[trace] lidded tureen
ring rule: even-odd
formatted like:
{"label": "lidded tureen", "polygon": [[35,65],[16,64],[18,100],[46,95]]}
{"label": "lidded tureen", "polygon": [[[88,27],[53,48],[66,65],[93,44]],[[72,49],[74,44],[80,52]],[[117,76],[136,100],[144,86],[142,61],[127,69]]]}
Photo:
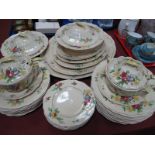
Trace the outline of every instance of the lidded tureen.
{"label": "lidded tureen", "polygon": [[147,70],[143,64],[139,61],[133,59],[129,57],[124,57],[122,56],[118,58],[115,58],[107,65],[106,74],[107,81],[111,89],[113,87],[118,94],[125,96],[131,96],[137,94],[147,91],[145,90],[148,86],[149,81],[152,77],[152,75],[149,75]]}

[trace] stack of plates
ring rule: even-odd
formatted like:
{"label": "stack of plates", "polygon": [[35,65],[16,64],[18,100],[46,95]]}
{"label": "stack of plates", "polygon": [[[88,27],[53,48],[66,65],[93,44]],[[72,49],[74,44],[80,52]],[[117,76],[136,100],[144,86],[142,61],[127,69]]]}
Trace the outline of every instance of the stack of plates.
{"label": "stack of plates", "polygon": [[[142,64],[130,58],[125,58],[128,59],[121,68],[120,70],[118,67],[118,73],[114,72],[114,69],[117,68],[117,65],[113,66],[112,71],[108,73],[112,73],[115,80],[115,82],[119,82],[117,86],[112,85],[113,80],[109,81],[108,77],[107,76],[107,69],[114,61],[109,62],[108,64],[106,60],[100,63],[93,72],[91,84],[93,90],[97,101],[97,105],[96,106],[99,113],[103,115],[107,119],[117,123],[124,124],[135,124],[143,121],[153,115],[155,108],[155,91],[153,88],[153,84],[155,87],[155,83],[153,79],[149,81],[146,82],[150,84],[150,86],[146,85],[145,85],[147,89],[146,90],[141,92],[137,87],[137,94],[133,95],[129,95],[132,91],[131,90],[134,90],[134,84],[137,86],[141,86],[144,84],[140,81],[132,76],[138,74],[141,81],[143,79],[141,78],[143,71],[142,73],[140,69],[138,73],[136,70],[137,66]],[[132,89],[126,93],[125,89],[124,91],[118,91],[117,87],[124,88],[132,88]],[[152,76],[152,73],[148,70],[147,69],[148,75]],[[123,71],[124,70],[120,77],[119,72],[119,71]],[[125,75],[126,70],[128,75]],[[122,76],[123,80],[121,81]],[[145,79],[144,77],[143,80]]]}
{"label": "stack of plates", "polygon": [[46,64],[47,62],[47,67],[51,74],[52,75],[60,78],[67,79],[78,79],[82,78],[89,77],[93,71],[96,65],[108,57],[113,58],[115,54],[116,49],[115,44],[112,38],[107,34],[103,32],[103,30],[96,26],[92,24],[80,22],[76,23],[74,23],[66,25],[60,28],[57,32],[55,36],[56,37],[51,38],[49,42],[49,47],[46,52],[45,56]]}
{"label": "stack of plates", "polygon": [[48,45],[48,38],[43,34],[39,32],[33,31],[22,31],[24,32],[20,32],[12,36],[5,40],[1,47],[1,52],[3,56],[8,56],[6,57],[22,52],[28,55],[32,58],[37,56],[43,53],[46,49]]}
{"label": "stack of plates", "polygon": [[[41,101],[49,86],[50,82],[50,75],[48,71],[45,67],[45,64],[42,62],[34,58],[33,63],[38,63],[39,65],[39,72],[28,86],[20,91],[9,91],[2,88],[0,88],[0,113],[1,113],[8,116],[20,116],[24,115],[33,111],[41,105]],[[18,89],[17,87],[16,89]]]}
{"label": "stack of plates", "polygon": [[81,82],[74,80],[63,80],[65,81],[60,81],[50,87],[43,99],[43,106],[44,114],[48,122],[53,126],[59,129],[64,130],[74,130],[86,124],[93,114],[95,109],[95,105],[96,101],[93,94],[92,90],[85,84]]}

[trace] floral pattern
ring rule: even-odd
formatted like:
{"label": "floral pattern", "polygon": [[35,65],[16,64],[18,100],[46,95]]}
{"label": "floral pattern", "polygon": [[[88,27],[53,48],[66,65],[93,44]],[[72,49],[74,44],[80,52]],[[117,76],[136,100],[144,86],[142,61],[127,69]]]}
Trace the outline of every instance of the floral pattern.
{"label": "floral pattern", "polygon": [[[115,100],[113,101],[117,101],[121,103],[122,103],[122,107],[124,111],[135,112],[135,111],[140,112],[142,112],[143,108],[147,106],[152,106],[154,103],[154,101],[151,101],[149,102],[145,100],[139,103],[135,103],[138,102],[139,98],[139,96],[123,96],[115,95],[114,97],[114,95],[110,97],[113,99]],[[129,103],[133,102],[136,104],[132,104],[132,105]]]}
{"label": "floral pattern", "polygon": [[60,113],[58,109],[56,108],[57,109],[48,108],[49,113],[49,117],[53,119],[56,119],[59,123],[63,123],[63,118],[59,117],[59,113]]}
{"label": "floral pattern", "polygon": [[138,112],[138,113],[142,112],[145,107],[148,106],[152,106],[154,103],[154,101],[149,101],[151,102],[145,101],[142,102],[138,104],[131,105],[125,106],[122,107],[124,111],[133,112]]}
{"label": "floral pattern", "polygon": [[84,104],[85,106],[89,104],[91,102],[92,96],[91,98],[92,94],[92,93],[90,89],[85,89],[83,94],[84,96]]}
{"label": "floral pattern", "polygon": [[8,83],[15,79],[17,79],[15,78],[21,74],[23,75],[25,72],[26,71],[15,67],[9,67],[9,68],[5,70],[5,72],[2,70],[0,73],[0,80],[4,79],[4,81],[5,79],[7,83],[8,81]]}
{"label": "floral pattern", "polygon": [[64,83],[60,82],[55,84],[53,89],[51,90],[53,91],[62,90],[62,86],[63,84]]}
{"label": "floral pattern", "polygon": [[139,96],[122,96],[116,95],[112,95],[111,98],[115,100],[113,101],[117,101],[123,104],[130,104],[132,102],[137,102],[139,100]]}
{"label": "floral pattern", "polygon": [[140,81],[140,79],[136,76],[130,73],[130,71],[126,70],[128,71],[124,71],[120,72],[121,69],[119,67],[118,71],[115,71],[114,69],[109,72],[113,74],[112,75],[114,78],[115,76],[118,81],[116,84],[118,85],[122,85],[121,86],[125,84],[129,84],[130,83],[132,85],[138,85]]}
{"label": "floral pattern", "polygon": [[16,106],[23,103],[24,101],[24,99],[17,99],[15,100],[8,100],[8,104],[11,104],[11,106]]}

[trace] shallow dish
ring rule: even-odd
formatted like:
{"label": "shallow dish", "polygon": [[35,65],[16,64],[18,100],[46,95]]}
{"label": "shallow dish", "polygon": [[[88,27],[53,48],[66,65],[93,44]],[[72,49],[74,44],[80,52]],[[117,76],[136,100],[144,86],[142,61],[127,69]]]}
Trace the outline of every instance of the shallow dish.
{"label": "shallow dish", "polygon": [[87,120],[90,119],[90,115],[92,111],[94,112],[96,102],[92,91],[91,90],[87,85],[81,82],[74,80],[67,80],[63,81],[60,81],[50,87],[43,99],[43,108],[45,117],[53,124],[55,124],[59,126],[72,127],[82,124]]}

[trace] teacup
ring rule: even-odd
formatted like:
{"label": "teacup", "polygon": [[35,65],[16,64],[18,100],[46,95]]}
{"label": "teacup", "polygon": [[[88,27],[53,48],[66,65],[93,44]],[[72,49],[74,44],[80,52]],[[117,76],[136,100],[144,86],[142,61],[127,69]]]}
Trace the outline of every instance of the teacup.
{"label": "teacup", "polygon": [[4,89],[11,92],[18,92],[23,90],[29,86],[33,80],[37,75],[39,72],[39,68],[37,64],[33,64],[30,58],[24,55],[18,55],[14,56],[16,55],[9,57],[7,57],[0,59],[0,89],[2,90]]}
{"label": "teacup", "polygon": [[134,46],[142,43],[143,41],[143,36],[141,34],[134,32],[128,32],[127,35],[126,40],[129,45]]}
{"label": "teacup", "polygon": [[155,43],[145,43],[141,45],[141,51],[143,55],[148,56],[152,56],[150,57],[155,56]]}
{"label": "teacup", "polygon": [[154,42],[155,44],[155,33],[153,32],[147,32],[147,34],[146,38],[147,42]]}
{"label": "teacup", "polygon": [[[148,75],[148,71],[143,64],[139,61],[133,59],[129,57],[124,57],[122,56],[118,58],[114,58],[107,66],[106,72],[107,84],[108,84],[110,89],[115,91],[117,93],[122,96],[130,96],[143,94],[148,93],[148,88],[151,88],[155,86],[155,83],[154,77],[151,73],[149,74]],[[151,85],[153,85],[154,83],[154,86]],[[150,83],[151,81],[151,84]]]}

